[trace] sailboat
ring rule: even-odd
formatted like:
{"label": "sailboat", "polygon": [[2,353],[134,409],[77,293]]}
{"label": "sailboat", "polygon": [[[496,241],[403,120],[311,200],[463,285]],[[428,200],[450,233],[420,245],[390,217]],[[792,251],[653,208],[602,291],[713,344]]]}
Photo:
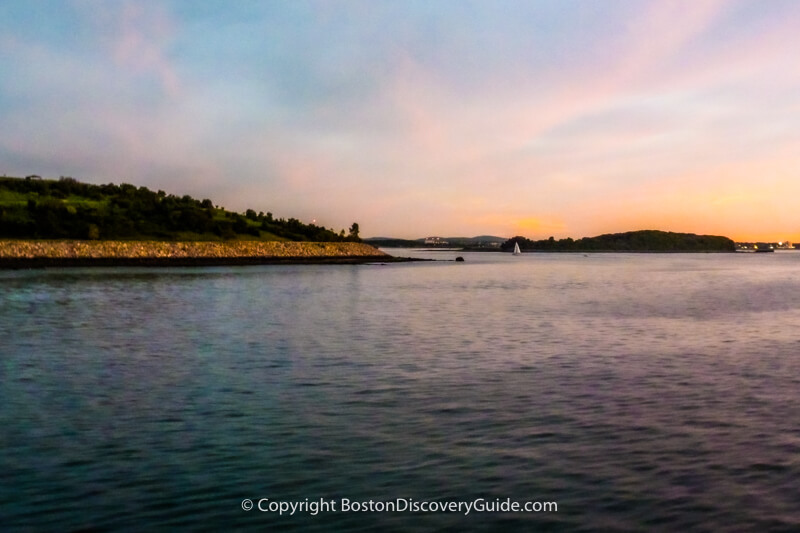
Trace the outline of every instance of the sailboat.
{"label": "sailboat", "polygon": [[514,248],[513,255],[521,255],[521,250],[520,250],[518,242],[515,242],[515,246]]}

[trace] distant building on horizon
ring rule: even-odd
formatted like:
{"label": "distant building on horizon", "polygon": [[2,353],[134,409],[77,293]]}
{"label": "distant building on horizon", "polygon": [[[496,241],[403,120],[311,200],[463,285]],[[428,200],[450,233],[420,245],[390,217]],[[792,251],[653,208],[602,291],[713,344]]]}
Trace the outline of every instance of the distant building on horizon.
{"label": "distant building on horizon", "polygon": [[800,243],[793,244],[789,241],[780,241],[776,242],[735,242],[737,250],[769,251],[772,251],[780,249],[784,250],[795,249],[800,249]]}

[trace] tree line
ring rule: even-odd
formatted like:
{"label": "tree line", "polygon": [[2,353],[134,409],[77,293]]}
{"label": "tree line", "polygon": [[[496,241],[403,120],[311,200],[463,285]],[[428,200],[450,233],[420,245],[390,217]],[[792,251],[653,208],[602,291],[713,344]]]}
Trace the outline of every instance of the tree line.
{"label": "tree line", "polygon": [[216,239],[256,239],[269,240],[280,238],[296,241],[330,242],[345,241],[360,242],[358,223],[353,223],[348,232],[343,229],[339,232],[313,224],[306,224],[294,218],[274,218],[272,214],[249,209],[242,214],[216,207],[210,199],[197,200],[188,195],[178,196],[125,183],[98,185],[83,183],[69,177],[63,177],[58,180],[43,180],[33,176],[28,178],[0,178],[0,238],[86,239],[148,239],[171,240]]}

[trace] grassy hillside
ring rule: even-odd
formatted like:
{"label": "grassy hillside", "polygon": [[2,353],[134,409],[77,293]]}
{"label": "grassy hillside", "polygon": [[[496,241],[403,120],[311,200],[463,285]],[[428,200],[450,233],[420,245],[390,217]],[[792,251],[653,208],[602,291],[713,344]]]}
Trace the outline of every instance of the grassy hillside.
{"label": "grassy hillside", "polygon": [[217,207],[210,199],[197,200],[187,195],[181,197],[128,184],[91,185],[69,178],[46,180],[34,178],[0,178],[0,238],[27,239],[178,240],[182,241],[211,240],[313,241],[318,242],[359,241],[357,224],[353,224],[348,235],[342,230],[338,233],[324,227],[303,223],[293,218],[276,220],[271,213],[256,212],[250,208],[243,215]]}
{"label": "grassy hillside", "polygon": [[615,234],[606,234],[594,237],[587,237],[576,240],[569,238],[558,240],[551,238],[544,240],[534,241],[521,237],[513,237],[500,246],[503,251],[513,251],[514,244],[518,243],[522,251],[610,251],[633,252],[735,252],[735,243],[727,237],[684,233],[667,232],[655,230],[642,230]]}

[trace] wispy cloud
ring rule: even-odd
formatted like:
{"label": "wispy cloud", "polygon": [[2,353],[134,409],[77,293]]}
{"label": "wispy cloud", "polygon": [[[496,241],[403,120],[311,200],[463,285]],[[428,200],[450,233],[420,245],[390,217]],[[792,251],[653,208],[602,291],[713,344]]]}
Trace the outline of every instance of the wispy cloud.
{"label": "wispy cloud", "polygon": [[169,46],[176,33],[176,24],[166,10],[165,4],[132,0],[125,0],[118,2],[106,2],[94,0],[78,0],[75,5],[85,15],[92,25],[92,30],[113,60],[114,64],[124,71],[124,75],[139,77],[154,77],[166,95],[175,98],[180,96],[180,80],[174,64],[169,58]]}

